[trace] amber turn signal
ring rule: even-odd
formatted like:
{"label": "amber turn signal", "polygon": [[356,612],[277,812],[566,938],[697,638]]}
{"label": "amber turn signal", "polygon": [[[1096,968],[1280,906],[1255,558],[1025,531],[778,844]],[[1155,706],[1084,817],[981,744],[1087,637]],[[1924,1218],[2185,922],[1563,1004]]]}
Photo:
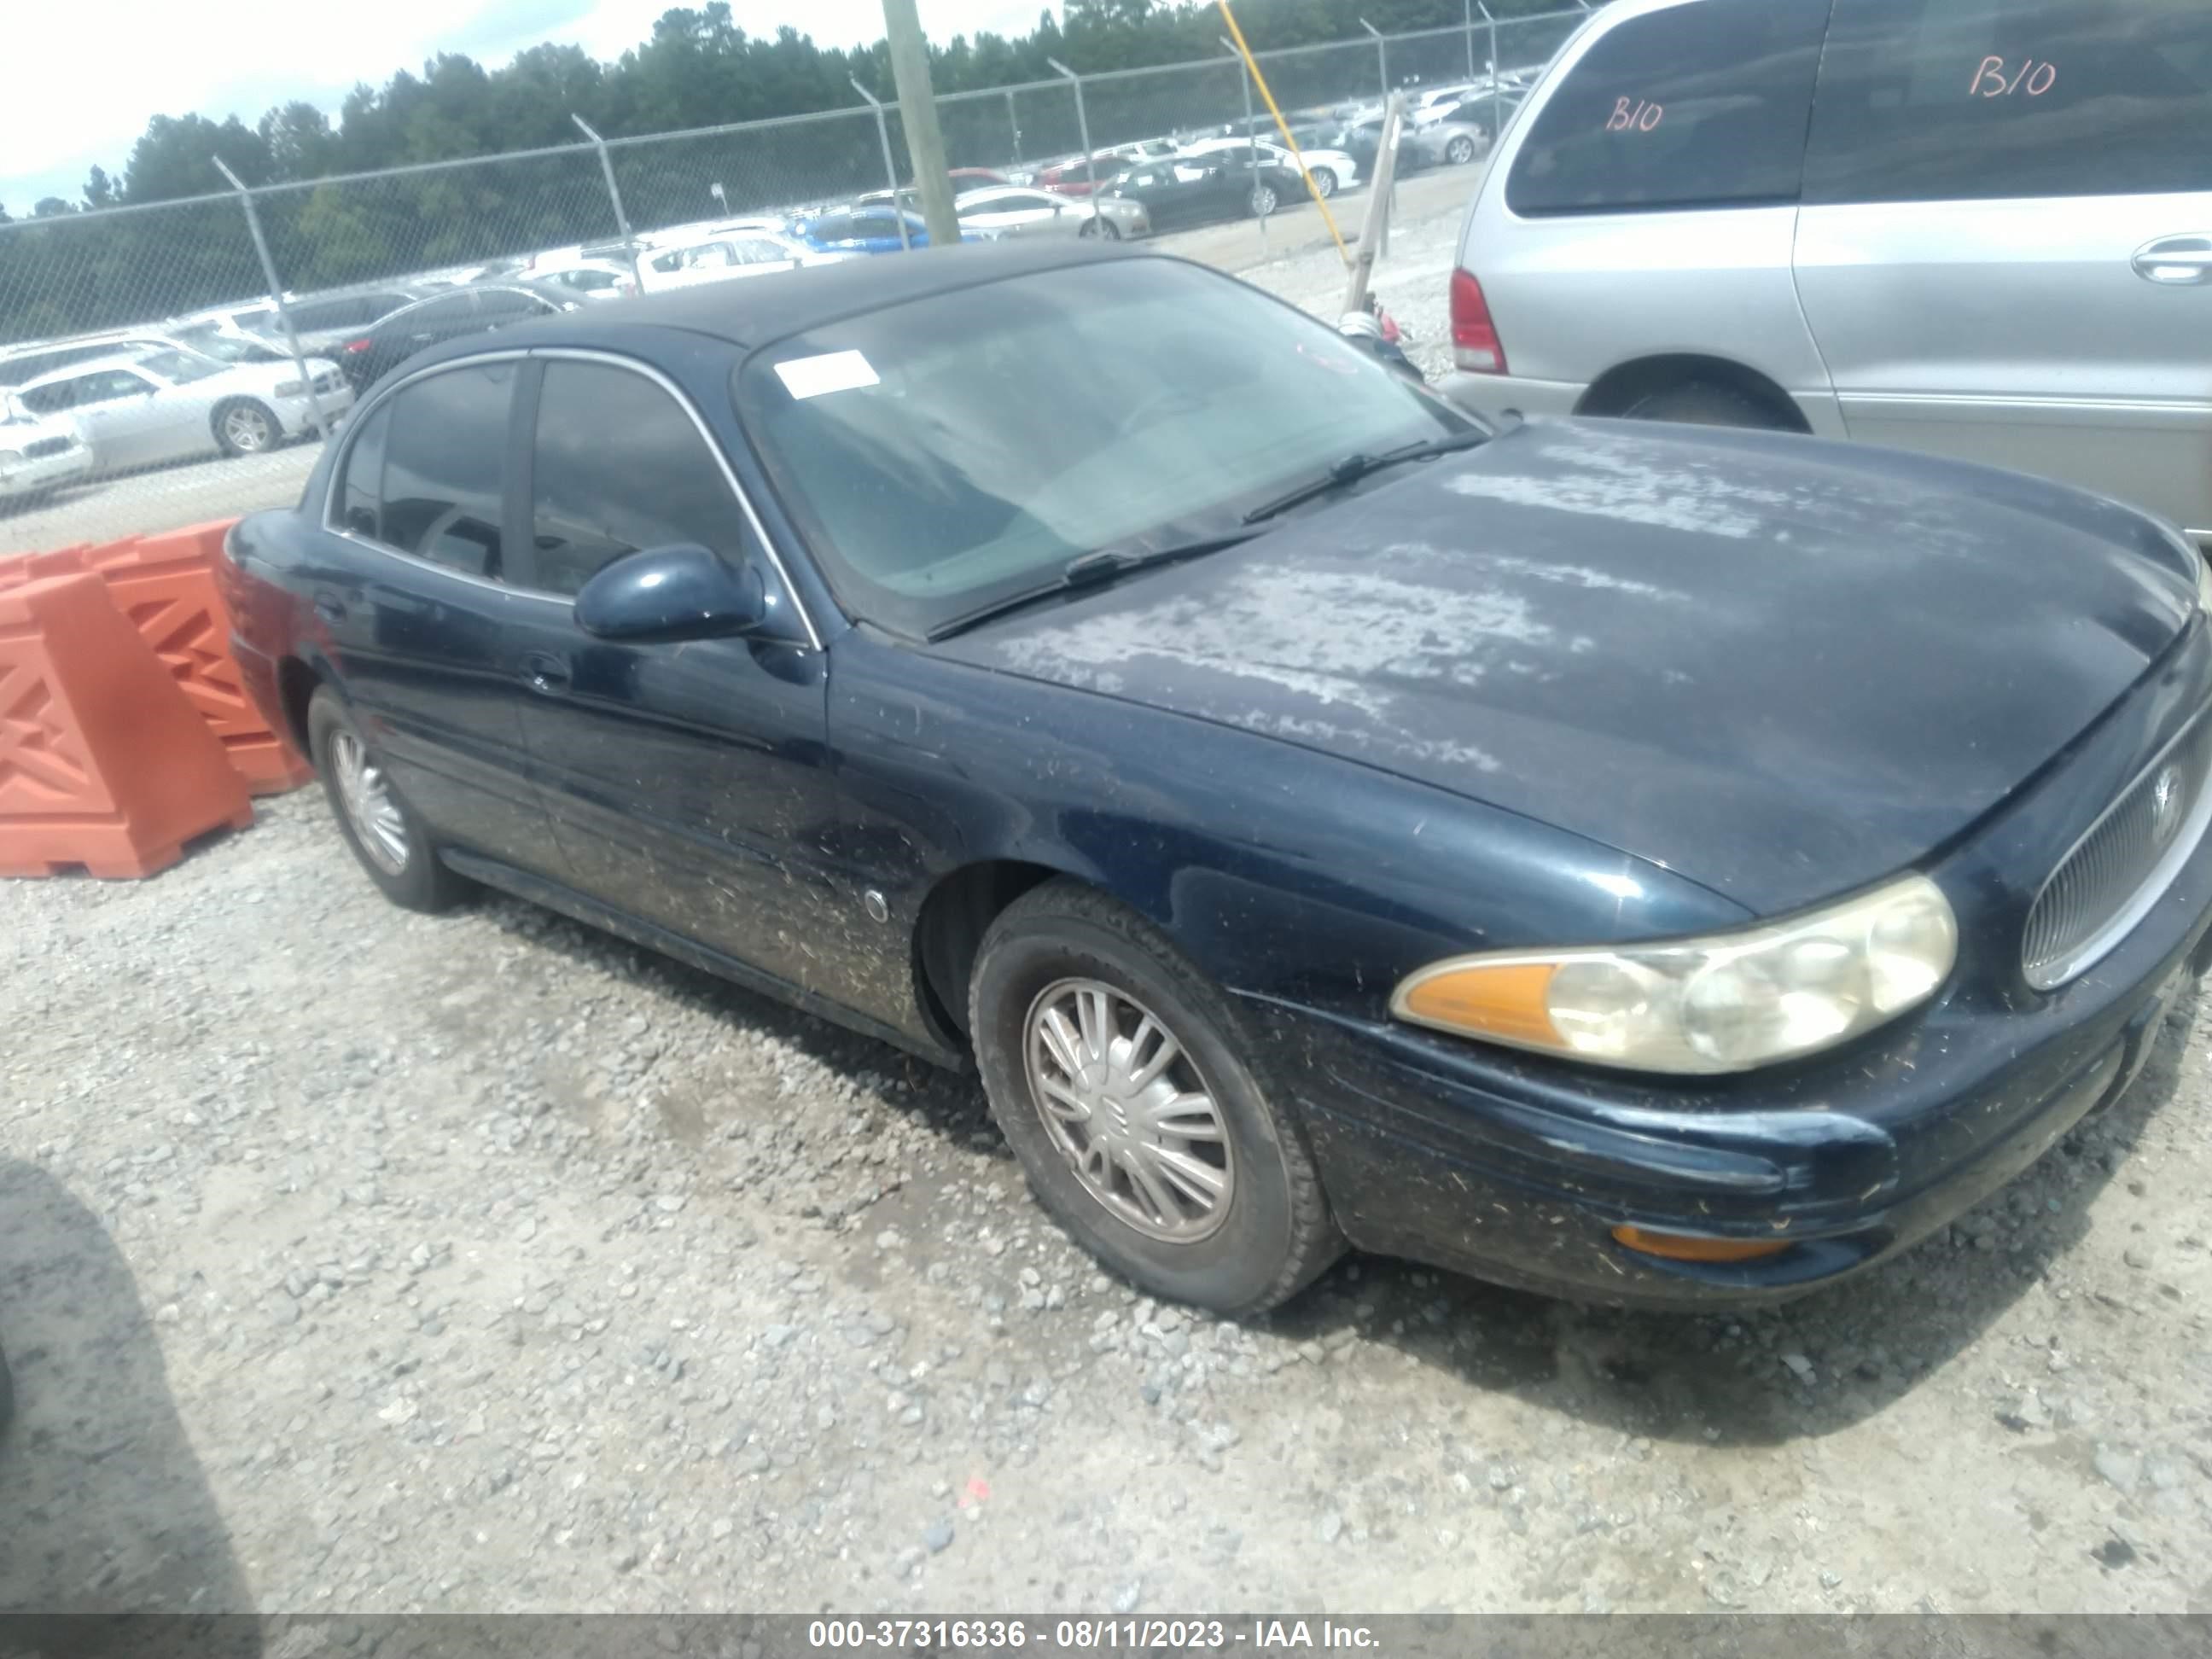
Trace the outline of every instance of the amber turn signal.
{"label": "amber turn signal", "polygon": [[1565,1046],[1546,1006],[1547,993],[1557,967],[1550,961],[1445,965],[1409,979],[1399,992],[1395,1011],[1401,1017],[1443,1028],[1487,1035],[1525,1047],[1553,1049]]}
{"label": "amber turn signal", "polygon": [[1653,1231],[1623,1224],[1611,1230],[1616,1242],[1644,1254],[1670,1260],[1705,1262],[1730,1262],[1753,1260],[1778,1255],[1790,1249],[1793,1241],[1742,1241]]}

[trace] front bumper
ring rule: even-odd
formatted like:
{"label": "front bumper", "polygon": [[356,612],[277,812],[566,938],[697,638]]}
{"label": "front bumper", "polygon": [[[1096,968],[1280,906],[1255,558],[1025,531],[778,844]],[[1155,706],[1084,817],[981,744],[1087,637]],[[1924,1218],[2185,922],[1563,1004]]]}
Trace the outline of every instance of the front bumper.
{"label": "front bumper", "polygon": [[[314,402],[304,395],[296,398],[271,399],[271,404],[283,425],[287,437],[300,437],[314,432]],[[340,374],[334,386],[316,392],[325,422],[331,422],[353,406],[356,394],[353,386]]]}
{"label": "front bumper", "polygon": [[90,447],[81,444],[64,453],[21,462],[0,474],[0,501],[11,500],[60,487],[90,476],[95,469],[95,457]]}
{"label": "front bumper", "polygon": [[[2212,635],[2201,623],[2157,671],[2030,787],[1929,869],[1960,915],[1961,958],[1944,991],[1928,1006],[1843,1048],[1769,1070],[1721,1079],[1643,1077],[1507,1051],[1382,1020],[1249,997],[1244,1003],[1302,1112],[1333,1209],[1353,1243],[1529,1290],[1614,1305],[1690,1308],[1784,1300],[1864,1270],[1941,1228],[2031,1164],[2084,1116],[2117,1099],[2144,1066],[2170,1006],[2212,963],[2212,835],[2204,836],[2142,921],[2088,970],[2046,994],[2028,988],[2019,969],[2020,924],[2042,879],[2086,823],[2204,702],[2212,680]],[[1626,1249],[1611,1236],[1620,1224],[1717,1239],[1789,1243],[1782,1253],[1733,1264],[1672,1261]]]}

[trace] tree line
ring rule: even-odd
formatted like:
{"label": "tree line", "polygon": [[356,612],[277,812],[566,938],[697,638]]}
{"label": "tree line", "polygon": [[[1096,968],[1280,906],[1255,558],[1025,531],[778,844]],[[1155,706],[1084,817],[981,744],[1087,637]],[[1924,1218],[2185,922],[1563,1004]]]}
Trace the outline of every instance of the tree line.
{"label": "tree line", "polygon": [[[825,50],[787,26],[765,39],[736,27],[726,0],[664,13],[647,40],[609,64],[573,46],[539,45],[495,70],[454,53],[348,94],[335,119],[304,100],[282,104],[250,125],[235,115],[155,114],[117,174],[94,166],[78,201],[44,198],[18,223],[0,205],[0,343],[142,321],[264,293],[267,286],[235,198],[125,212],[225,190],[216,156],[257,191],[257,209],[282,281],[295,291],[374,280],[616,234],[599,158],[588,149],[517,157],[514,153],[578,145],[577,116],[611,142],[611,161],[633,228],[796,206],[884,185],[878,134],[850,82],[893,99],[885,45]],[[933,82],[953,165],[996,166],[1077,149],[1075,102],[1063,85],[995,96],[957,96],[1056,79],[1049,58],[1090,74],[1214,60],[1208,68],[1090,82],[1085,97],[1092,141],[1102,144],[1219,121],[1242,112],[1243,76],[1222,49],[1219,11],[1194,0],[1068,0],[1064,21],[1044,11],[1028,34],[960,36],[932,49]],[[1256,52],[1342,40],[1358,44],[1277,61],[1267,75],[1285,107],[1379,90],[1385,68],[1393,84],[1451,78],[1467,69],[1464,36],[1401,44],[1385,66],[1359,26],[1363,17],[1387,33],[1460,27],[1467,0],[1247,0],[1238,19]],[[1572,21],[1501,26],[1500,56],[1510,65],[1548,58]],[[625,138],[702,127],[809,116],[741,133],[629,143]],[[1488,0],[1499,20],[1556,13],[1577,0]],[[491,155],[499,161],[358,181],[343,175]],[[899,167],[906,161],[894,108],[891,137]]]}

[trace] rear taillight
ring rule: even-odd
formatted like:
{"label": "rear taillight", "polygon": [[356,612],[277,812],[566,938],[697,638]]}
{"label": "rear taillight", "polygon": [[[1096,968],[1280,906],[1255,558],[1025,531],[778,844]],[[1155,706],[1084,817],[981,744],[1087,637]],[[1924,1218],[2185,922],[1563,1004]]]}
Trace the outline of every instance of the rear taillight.
{"label": "rear taillight", "polygon": [[341,349],[349,354],[360,354],[370,349],[373,343],[369,338],[364,337],[345,343]]}
{"label": "rear taillight", "polygon": [[1467,372],[1503,374],[1508,372],[1505,356],[1481,287],[1474,275],[1463,269],[1455,269],[1449,283],[1449,307],[1456,367]]}

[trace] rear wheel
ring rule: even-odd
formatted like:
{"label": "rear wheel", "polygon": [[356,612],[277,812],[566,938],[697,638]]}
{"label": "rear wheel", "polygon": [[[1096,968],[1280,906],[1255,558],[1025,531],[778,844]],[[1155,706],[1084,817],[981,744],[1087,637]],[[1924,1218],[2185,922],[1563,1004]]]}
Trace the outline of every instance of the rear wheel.
{"label": "rear wheel", "polygon": [[1335,194],[1338,188],[1336,175],[1329,169],[1322,168],[1315,171],[1310,175],[1316,193],[1323,199],[1330,198]]}
{"label": "rear wheel", "polygon": [[222,405],[215,413],[213,425],[217,441],[227,454],[236,456],[264,453],[276,447],[282,439],[283,428],[273,412],[262,404],[251,399],[240,399]]}
{"label": "rear wheel", "polygon": [[1291,1297],[1334,1261],[1343,1248],[1299,1128],[1274,1101],[1228,1000],[1171,943],[1125,907],[1075,882],[1048,881],[1003,911],[984,937],[970,985],[970,1027],[988,1102],[1042,1204],[1075,1239],[1133,1283],[1162,1297],[1234,1314],[1260,1312]]}
{"label": "rear wheel", "polygon": [[1118,240],[1121,233],[1115,223],[1102,216],[1096,216],[1085,220],[1080,228],[1079,235],[1099,238],[1108,240]]}
{"label": "rear wheel", "polygon": [[1262,184],[1255,186],[1251,194],[1250,204],[1255,216],[1267,217],[1276,211],[1279,198],[1273,186]]}
{"label": "rear wheel", "polygon": [[1770,404],[1747,393],[1712,380],[1688,380],[1643,396],[1620,412],[1626,418],[1763,429],[1788,429],[1789,422]]}
{"label": "rear wheel", "polygon": [[311,755],[341,830],[358,861],[386,897],[404,908],[428,913],[446,909],[465,895],[469,884],[439,860],[426,823],[399,794],[349,710],[336,692],[325,685],[315,690],[310,702],[307,721]]}

